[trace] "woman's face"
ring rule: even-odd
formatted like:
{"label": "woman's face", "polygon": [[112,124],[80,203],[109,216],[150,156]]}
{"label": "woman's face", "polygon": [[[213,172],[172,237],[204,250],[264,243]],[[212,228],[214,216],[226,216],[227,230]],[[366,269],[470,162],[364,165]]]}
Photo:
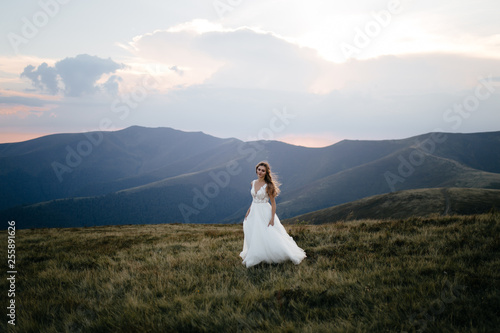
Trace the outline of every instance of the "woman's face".
{"label": "woman's face", "polygon": [[260,178],[258,179],[264,179],[264,178],[266,174],[266,168],[262,165],[258,167],[256,172],[258,177]]}

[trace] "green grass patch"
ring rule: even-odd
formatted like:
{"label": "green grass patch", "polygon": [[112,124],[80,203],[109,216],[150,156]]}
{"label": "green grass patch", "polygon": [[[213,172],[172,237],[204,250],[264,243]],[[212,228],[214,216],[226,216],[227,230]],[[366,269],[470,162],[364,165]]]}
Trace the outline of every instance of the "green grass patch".
{"label": "green grass patch", "polygon": [[[260,264],[249,269],[243,266],[239,257],[243,241],[242,225],[188,225],[178,224],[114,226],[83,228],[18,230],[16,234],[16,326],[7,325],[6,312],[0,326],[0,331],[33,332],[366,332],[494,332],[500,325],[500,218],[498,214],[486,215],[352,221],[321,225],[286,225],[287,230],[308,256],[298,267],[290,262],[279,264]],[[8,283],[6,279],[1,279],[0,285],[6,310]],[[2,230],[0,246],[7,249],[7,234]]]}

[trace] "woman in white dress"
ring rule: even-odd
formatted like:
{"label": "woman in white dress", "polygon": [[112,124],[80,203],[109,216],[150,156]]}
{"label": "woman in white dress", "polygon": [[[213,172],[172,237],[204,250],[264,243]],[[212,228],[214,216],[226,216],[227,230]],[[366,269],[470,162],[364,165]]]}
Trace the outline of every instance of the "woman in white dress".
{"label": "woman in white dress", "polygon": [[256,167],[257,180],[252,181],[251,186],[251,193],[253,201],[246,214],[243,224],[244,237],[243,250],[240,254],[247,268],[255,265],[261,262],[272,263],[279,263],[289,260],[298,265],[306,256],[306,254],[287,233],[276,214],[276,206],[275,197],[280,193],[279,184],[273,177],[270,166],[267,162],[260,162]]}

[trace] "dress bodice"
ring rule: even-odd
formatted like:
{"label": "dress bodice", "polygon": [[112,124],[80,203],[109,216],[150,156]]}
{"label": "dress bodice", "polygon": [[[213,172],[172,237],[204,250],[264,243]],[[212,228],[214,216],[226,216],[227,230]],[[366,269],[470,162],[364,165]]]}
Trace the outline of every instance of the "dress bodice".
{"label": "dress bodice", "polygon": [[267,203],[269,199],[269,197],[265,188],[267,187],[267,184],[264,184],[256,193],[255,190],[255,181],[253,181],[252,184],[251,194],[253,198],[253,203]]}

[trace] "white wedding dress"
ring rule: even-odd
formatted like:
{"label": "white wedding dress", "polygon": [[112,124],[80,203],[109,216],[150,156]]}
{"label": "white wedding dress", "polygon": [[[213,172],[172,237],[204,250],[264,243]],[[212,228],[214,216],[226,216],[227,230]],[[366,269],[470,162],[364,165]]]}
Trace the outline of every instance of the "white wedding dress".
{"label": "white wedding dress", "polygon": [[246,267],[251,267],[261,262],[272,263],[278,263],[290,260],[295,264],[299,264],[306,256],[306,254],[287,233],[276,214],[274,218],[274,226],[268,225],[271,218],[272,208],[268,201],[270,200],[266,190],[267,184],[263,185],[258,192],[255,192],[255,179],[252,183],[251,194],[253,199],[248,216],[243,223],[244,239],[242,252],[240,254]]}

